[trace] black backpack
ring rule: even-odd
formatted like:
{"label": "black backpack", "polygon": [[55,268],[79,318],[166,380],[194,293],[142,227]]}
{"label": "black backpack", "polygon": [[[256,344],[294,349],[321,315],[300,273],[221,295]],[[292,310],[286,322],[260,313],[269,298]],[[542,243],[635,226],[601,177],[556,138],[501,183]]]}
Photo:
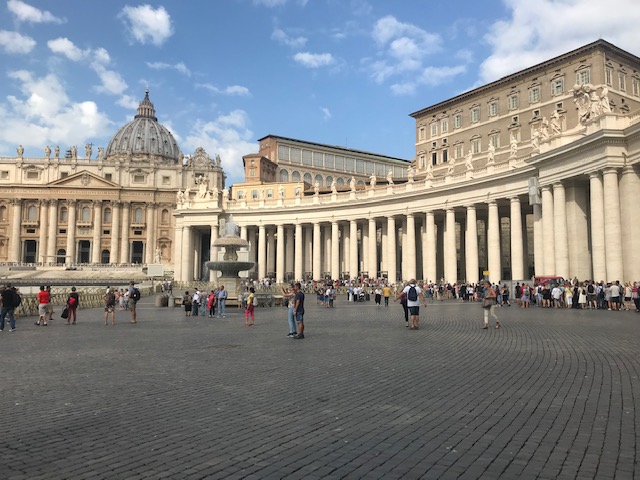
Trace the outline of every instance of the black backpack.
{"label": "black backpack", "polygon": [[138,288],[134,287],[132,292],[131,295],[131,299],[137,301],[139,300],[141,296],[140,291]]}
{"label": "black backpack", "polygon": [[17,291],[14,290],[12,291],[13,295],[13,308],[17,308],[21,303],[21,297]]}
{"label": "black backpack", "polygon": [[407,299],[410,301],[416,301],[418,298],[417,290],[416,287],[412,286],[409,289],[407,296]]}
{"label": "black backpack", "polygon": [[593,284],[589,284],[587,287],[587,291],[589,294],[593,294],[594,292],[594,288]]}

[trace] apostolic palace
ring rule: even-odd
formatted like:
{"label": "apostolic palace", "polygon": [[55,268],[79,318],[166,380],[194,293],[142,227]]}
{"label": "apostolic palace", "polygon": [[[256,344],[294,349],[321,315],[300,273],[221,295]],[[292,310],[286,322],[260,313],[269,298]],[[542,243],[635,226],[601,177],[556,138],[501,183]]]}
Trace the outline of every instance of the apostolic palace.
{"label": "apostolic palace", "polygon": [[243,156],[245,181],[226,187],[222,159],[210,157],[202,148],[184,156],[169,130],[158,123],[148,92],[141,102],[135,118],[116,133],[105,149],[88,144],[82,149],[45,146],[43,158],[25,158],[19,146],[15,158],[0,158],[0,262],[41,266],[99,264],[163,264],[179,282],[210,278],[203,263],[220,255],[212,245],[230,215],[250,247],[240,254],[257,265],[245,275],[253,279],[274,278],[276,282],[304,279],[371,277],[476,282],[485,275],[492,281],[530,279],[534,274],[621,282],[640,280],[640,223],[634,210],[640,207],[640,58],[603,40],[598,41],[415,112],[415,159],[407,160],[352,149],[272,135],[260,138],[257,153]]}

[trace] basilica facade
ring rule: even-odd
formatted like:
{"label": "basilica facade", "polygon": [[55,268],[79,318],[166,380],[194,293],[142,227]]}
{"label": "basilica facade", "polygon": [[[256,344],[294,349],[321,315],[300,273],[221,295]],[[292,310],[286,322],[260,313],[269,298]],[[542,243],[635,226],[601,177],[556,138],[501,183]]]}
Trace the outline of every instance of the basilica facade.
{"label": "basilica facade", "polygon": [[[373,166],[384,159],[363,159],[361,172],[336,168],[336,156],[357,158],[357,154],[314,143],[271,136],[261,139],[258,153],[244,157],[247,182],[233,187],[233,193],[218,200],[180,203],[175,212],[176,279],[189,280],[208,276],[203,263],[219,254],[213,246],[221,225],[230,214],[251,246],[244,255],[257,266],[245,275],[255,279],[272,277],[278,282],[307,278],[382,277],[392,281],[412,278],[435,281],[522,280],[538,275],[557,275],[567,278],[631,281],[640,279],[640,227],[634,210],[640,203],[640,58],[605,41],[600,40],[411,114],[416,123],[416,157],[409,165],[390,158],[398,169]],[[308,169],[307,179],[290,175]]]}

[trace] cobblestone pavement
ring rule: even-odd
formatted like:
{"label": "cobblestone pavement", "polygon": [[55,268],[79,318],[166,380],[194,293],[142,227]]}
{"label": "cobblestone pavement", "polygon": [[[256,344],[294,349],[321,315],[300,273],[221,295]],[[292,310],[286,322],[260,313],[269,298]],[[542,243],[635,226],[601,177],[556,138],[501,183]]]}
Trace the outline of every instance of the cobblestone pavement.
{"label": "cobblestone pavement", "polygon": [[80,310],[78,326],[66,326],[60,318],[48,327],[35,327],[33,318],[19,319],[17,331],[0,333],[3,367],[0,373],[0,479],[275,478],[380,478],[631,479],[640,477],[637,454],[640,413],[640,316],[636,313],[499,308],[503,329],[480,330],[482,311],[477,304],[437,303],[430,305],[418,331],[405,329],[401,308],[339,302],[334,309],[319,308],[308,295],[305,340],[287,339],[286,309],[256,309],[256,327],[247,329],[238,310],[230,309],[226,319],[186,318],[179,308],[153,308],[153,299],[145,298],[139,304],[139,324],[130,326],[127,314],[118,312],[116,327],[103,325],[101,310]]}

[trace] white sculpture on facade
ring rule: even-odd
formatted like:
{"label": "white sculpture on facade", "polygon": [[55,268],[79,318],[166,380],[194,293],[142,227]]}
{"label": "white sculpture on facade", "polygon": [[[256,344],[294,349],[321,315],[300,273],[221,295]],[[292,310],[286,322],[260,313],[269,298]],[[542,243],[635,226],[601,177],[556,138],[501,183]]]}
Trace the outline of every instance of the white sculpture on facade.
{"label": "white sculpture on facade", "polygon": [[541,122],[540,129],[540,138],[543,142],[549,138],[549,123],[546,117],[543,117]]}
{"label": "white sculpture on facade", "polygon": [[495,146],[491,143],[489,143],[488,150],[488,155],[487,153],[488,160],[487,164],[494,164],[495,162]]}
{"label": "white sculpture on facade", "polygon": [[510,139],[510,158],[513,158],[517,156],[518,146],[518,141],[515,135],[512,135]]}
{"label": "white sculpture on facade", "polygon": [[534,129],[532,133],[531,144],[533,152],[537,153],[539,150],[540,131],[538,129]]}
{"label": "white sculpture on facade", "polygon": [[92,155],[92,145],[90,144],[86,144],[85,147],[85,157],[86,159],[90,159]]}
{"label": "white sculpture on facade", "polygon": [[98,147],[98,159],[102,160],[103,158],[104,160],[104,148],[102,147]]}
{"label": "white sculpture on facade", "polygon": [[44,150],[45,156],[46,159],[50,159],[51,153],[51,148],[47,145]]}
{"label": "white sculpture on facade", "polygon": [[356,181],[354,177],[352,176],[349,184],[350,186],[350,190],[353,192],[357,191],[356,190]]}
{"label": "white sculpture on facade", "polygon": [[17,154],[18,158],[22,159],[23,158],[24,150],[23,146],[20,144],[17,148]]}
{"label": "white sculpture on facade", "polygon": [[371,188],[375,188],[377,182],[377,178],[376,178],[375,174],[373,174],[369,177],[370,179],[370,186]]}
{"label": "white sculpture on facade", "polygon": [[314,184],[314,195],[319,195],[319,183],[316,181]]}
{"label": "white sculpture on facade", "polygon": [[426,179],[424,180],[429,180],[433,179],[433,163],[430,161],[429,161],[427,166],[427,170]]}
{"label": "white sculpture on facade", "polygon": [[178,190],[177,195],[177,200],[176,198],[177,204],[178,205],[184,205],[184,204],[186,200],[185,194],[182,190]]}
{"label": "white sculpture on facade", "polygon": [[394,184],[393,177],[393,170],[391,169],[389,169],[386,177],[388,185],[392,185]]}
{"label": "white sculpture on facade", "polygon": [[472,161],[473,159],[473,153],[471,149],[470,149],[467,154],[465,160],[465,166],[467,171],[472,171],[474,168]]}
{"label": "white sculpture on facade", "polygon": [[331,183],[331,190],[333,194],[336,194],[337,192],[337,183],[335,179],[333,179],[333,181]]}
{"label": "white sculpture on facade", "polygon": [[557,135],[561,133],[560,117],[559,113],[558,109],[554,110],[550,118],[549,125],[551,130],[551,134],[553,135]]}

